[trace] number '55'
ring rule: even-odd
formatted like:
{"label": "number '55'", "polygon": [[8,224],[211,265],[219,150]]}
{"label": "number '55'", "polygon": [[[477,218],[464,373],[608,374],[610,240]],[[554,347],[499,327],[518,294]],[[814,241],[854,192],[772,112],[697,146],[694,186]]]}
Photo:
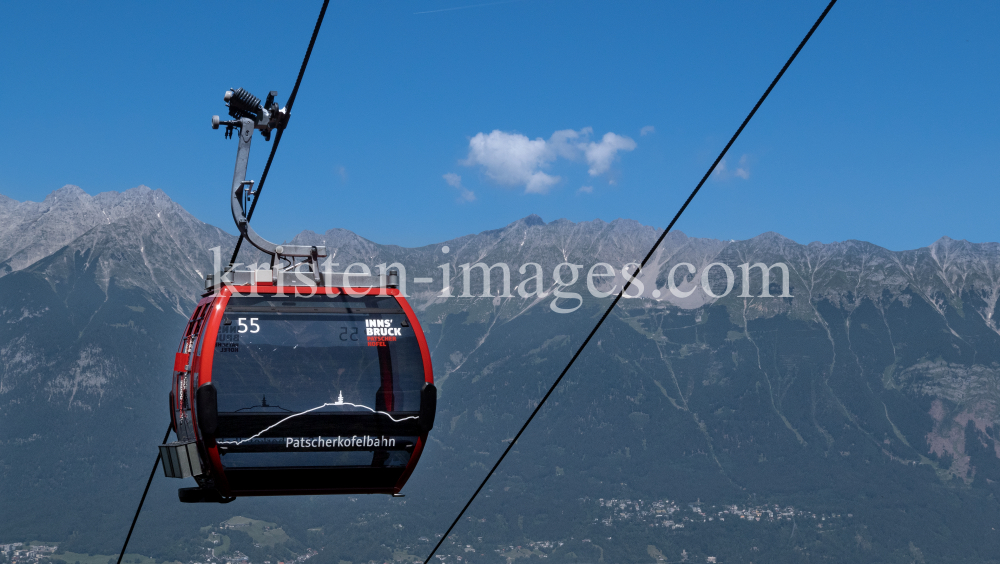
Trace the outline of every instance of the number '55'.
{"label": "number '55'", "polygon": [[357,326],[352,328],[352,333],[348,334],[348,327],[342,327],[342,331],[339,336],[341,341],[347,341],[349,337],[350,341],[358,341],[358,330]]}
{"label": "number '55'", "polygon": [[251,333],[256,333],[260,331],[260,328],[257,322],[259,318],[249,318],[249,327],[246,322],[247,318],[242,318],[242,317],[238,319],[239,330],[237,331],[240,333],[245,333],[249,331]]}

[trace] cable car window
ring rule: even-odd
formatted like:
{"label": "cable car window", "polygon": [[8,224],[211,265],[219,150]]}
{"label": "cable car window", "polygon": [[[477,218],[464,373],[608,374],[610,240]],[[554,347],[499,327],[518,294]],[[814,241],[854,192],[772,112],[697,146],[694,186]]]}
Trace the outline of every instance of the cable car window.
{"label": "cable car window", "polygon": [[218,330],[211,379],[217,391],[219,423],[217,442],[223,465],[230,468],[364,466],[404,467],[419,435],[417,418],[424,375],[418,341],[399,304],[390,296],[339,296],[287,297],[231,297]]}
{"label": "cable car window", "polygon": [[[190,392],[193,386],[198,387],[196,382],[192,384],[190,371],[175,372],[174,399],[174,420],[176,424],[175,431],[179,440],[193,440],[195,436],[191,420]],[[184,336],[181,341],[178,352],[185,355],[189,355],[193,348],[193,342],[198,336],[195,332],[199,329],[208,305],[197,306],[194,314],[186,327]]]}
{"label": "cable car window", "polygon": [[204,337],[206,326],[206,322],[208,318],[212,313],[213,306],[211,302],[205,306],[201,314],[201,317],[196,319],[196,325],[193,337],[198,340],[196,347],[196,356],[201,356],[204,342]]}
{"label": "cable car window", "polygon": [[[182,345],[183,347],[184,340],[191,335],[194,329],[197,320],[199,320],[203,309],[208,306],[202,305],[196,306],[196,308],[194,313],[186,326],[182,341]],[[181,350],[178,352],[186,352]]]}

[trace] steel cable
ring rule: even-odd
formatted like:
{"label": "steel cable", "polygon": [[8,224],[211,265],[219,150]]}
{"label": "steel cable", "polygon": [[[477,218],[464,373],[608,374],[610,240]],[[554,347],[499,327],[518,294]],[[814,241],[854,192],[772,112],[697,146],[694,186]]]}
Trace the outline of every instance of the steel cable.
{"label": "steel cable", "polygon": [[[330,0],[324,0],[296,80],[285,107],[290,120],[291,111],[318,35]],[[246,217],[248,224],[252,217],[277,149],[283,134],[284,128],[278,130],[259,182],[256,188],[256,193]],[[229,265],[231,269],[235,261],[244,239],[242,231],[235,246]]]}
{"label": "steel cable", "polygon": [[[116,564],[121,564],[124,555],[145,500],[153,478],[161,460],[161,454],[158,452],[154,465],[151,471],[131,525]],[[166,444],[173,426],[169,425],[161,444]]]}
{"label": "steel cable", "polygon": [[575,362],[635,279],[715,169],[802,49],[838,0],[831,0],[752,109],[737,130],[672,219],[667,227],[661,234],[633,274],[628,278],[620,291],[574,354],[491,469],[427,557],[423,564],[428,564],[474,500],[511,450],[517,441]]}

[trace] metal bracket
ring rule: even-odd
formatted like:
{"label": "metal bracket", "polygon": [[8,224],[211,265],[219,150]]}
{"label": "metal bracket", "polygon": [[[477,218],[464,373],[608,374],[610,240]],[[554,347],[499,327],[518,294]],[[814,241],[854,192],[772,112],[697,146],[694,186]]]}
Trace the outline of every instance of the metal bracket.
{"label": "metal bracket", "polygon": [[273,256],[296,257],[313,257],[315,252],[316,257],[326,257],[326,246],[319,247],[300,245],[278,245],[263,238],[250,226],[244,211],[244,185],[253,182],[245,180],[250,148],[254,129],[254,121],[249,118],[240,118],[239,123],[240,135],[231,193],[231,208],[234,221],[241,234],[255,247],[264,252]]}
{"label": "metal bracket", "polygon": [[245,180],[237,190],[237,194],[240,199],[242,210],[246,213],[250,204],[250,200],[251,196],[256,196],[256,191],[253,190],[254,180]]}
{"label": "metal bracket", "polygon": [[179,441],[159,446],[163,466],[164,476],[172,478],[185,478],[193,476],[199,476],[203,473],[196,441]]}
{"label": "metal bracket", "polygon": [[[271,256],[272,269],[277,260],[286,260],[289,264],[288,270],[296,269],[302,263],[308,264],[317,283],[321,282],[319,258],[327,256],[326,246],[281,245],[270,242],[259,235],[250,225],[247,216],[252,197],[256,199],[258,193],[254,189],[254,180],[245,180],[250,148],[254,130],[259,130],[266,140],[270,140],[271,131],[284,129],[290,116],[286,108],[281,108],[274,102],[277,92],[271,91],[263,104],[248,92],[240,88],[228,90],[223,96],[233,120],[222,121],[217,115],[212,117],[213,130],[225,125],[227,138],[231,137],[235,129],[239,129],[239,140],[231,194],[231,208],[234,221],[242,237],[259,250]],[[206,288],[220,282],[225,272],[206,280]],[[296,265],[294,258],[305,259]]]}

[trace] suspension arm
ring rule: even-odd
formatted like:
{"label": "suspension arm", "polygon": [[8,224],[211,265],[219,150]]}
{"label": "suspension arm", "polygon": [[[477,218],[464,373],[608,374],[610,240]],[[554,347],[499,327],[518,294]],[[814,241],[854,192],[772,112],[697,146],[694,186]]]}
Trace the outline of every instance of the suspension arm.
{"label": "suspension arm", "polygon": [[255,127],[253,119],[243,117],[239,121],[239,143],[231,193],[231,204],[233,219],[242,236],[255,247],[263,252],[273,256],[296,257],[326,257],[327,253],[325,246],[280,245],[270,242],[262,237],[249,225],[243,205],[243,191],[247,189],[244,184],[248,163],[250,147]]}

